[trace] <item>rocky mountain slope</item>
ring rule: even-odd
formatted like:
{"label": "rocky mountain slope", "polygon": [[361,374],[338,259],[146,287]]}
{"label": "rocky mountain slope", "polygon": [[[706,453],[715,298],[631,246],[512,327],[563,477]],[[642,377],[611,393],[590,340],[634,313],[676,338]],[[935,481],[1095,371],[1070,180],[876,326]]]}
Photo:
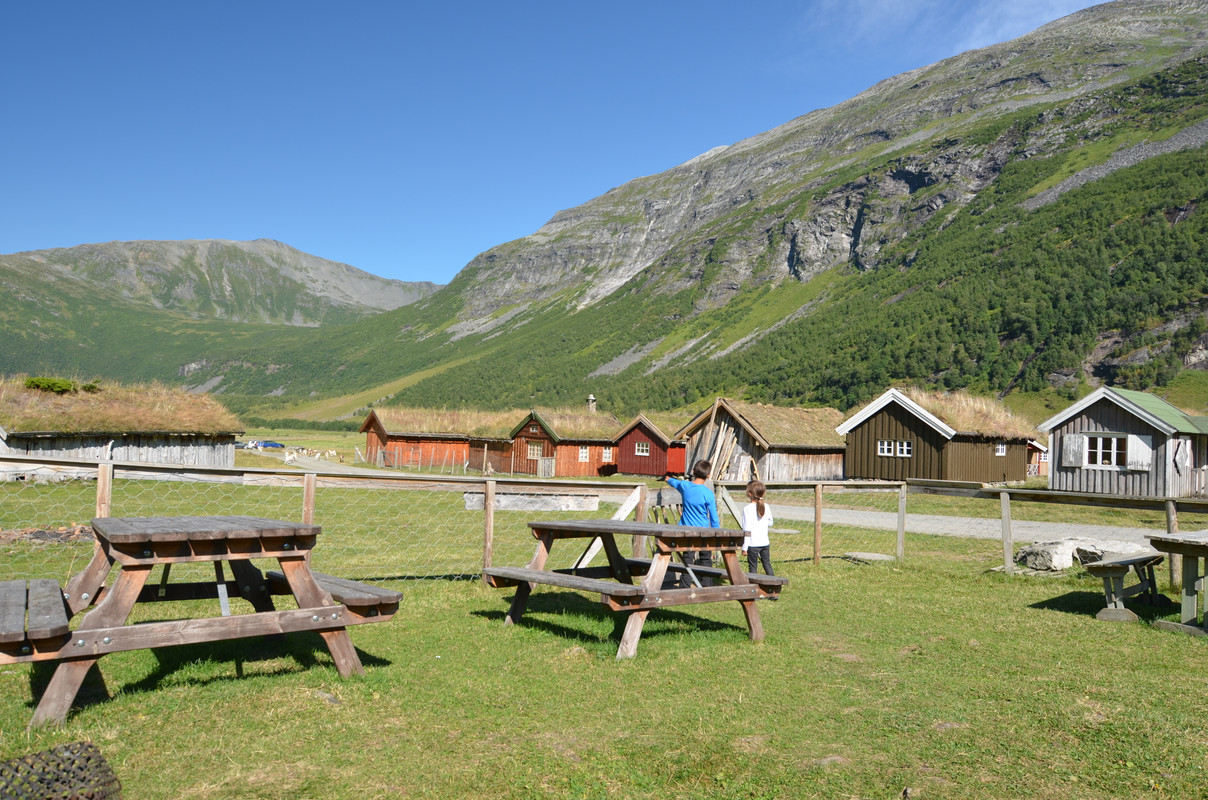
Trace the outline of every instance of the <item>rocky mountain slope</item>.
{"label": "rocky mountain slope", "polygon": [[248,242],[213,240],[112,242],[0,256],[0,277],[36,273],[44,291],[56,293],[56,285],[72,283],[102,287],[133,303],[200,318],[306,326],[348,322],[415,302],[441,288],[429,282],[409,283],[377,277],[351,266],[313,256],[273,240],[264,239]]}
{"label": "rocky mountain slope", "polygon": [[654,269],[647,290],[672,293],[694,282],[707,266],[715,275],[701,303],[720,306],[753,281],[804,280],[836,266],[876,269],[887,246],[965,206],[996,178],[1012,156],[1042,157],[1078,138],[1098,137],[1096,121],[1080,122],[1080,128],[1050,127],[1041,138],[1012,126],[991,140],[972,140],[962,133],[983,122],[1091,94],[1207,49],[1208,5],[1201,1],[1120,0],[1075,13],[1016,40],[974,51],[885,80],[842,104],[806,114],[764,134],[713,150],[662,174],[639,178],[575,208],[560,212],[536,233],[489,250],[473,260],[451,285],[464,302],[457,315],[463,320],[486,317],[501,309],[558,297],[571,309],[597,303],[648,267]]}

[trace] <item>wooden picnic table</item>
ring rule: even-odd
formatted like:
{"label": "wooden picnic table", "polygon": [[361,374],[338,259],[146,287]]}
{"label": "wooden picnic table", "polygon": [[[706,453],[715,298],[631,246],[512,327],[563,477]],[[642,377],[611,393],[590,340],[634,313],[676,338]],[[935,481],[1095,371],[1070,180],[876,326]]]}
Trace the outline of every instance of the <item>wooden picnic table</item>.
{"label": "wooden picnic table", "polygon": [[1179,623],[1159,619],[1153,623],[1156,627],[1199,635],[1208,635],[1208,614],[1201,622],[1199,597],[1208,564],[1208,530],[1183,533],[1171,532],[1148,534],[1151,546],[1157,550],[1169,554],[1182,556],[1182,569],[1181,611]]}
{"label": "wooden picnic table", "polygon": [[[634,657],[646,618],[652,609],[699,603],[731,600],[741,603],[752,642],[765,638],[755,600],[777,597],[787,578],[744,573],[738,561],[745,533],[738,530],[612,520],[530,521],[529,526],[538,544],[533,558],[525,568],[485,566],[483,579],[494,588],[515,587],[516,591],[504,624],[515,624],[522,616],[532,589],[539,584],[599,593],[606,607],[628,615],[616,658]],[[606,566],[575,566],[568,569],[547,569],[549,558],[554,542],[564,539],[600,540],[607,558]],[[652,559],[624,558],[615,539],[619,535],[650,537],[655,546]],[[672,555],[704,550],[720,552],[724,568],[690,567],[672,562]],[[686,588],[664,587],[664,579],[669,573],[691,577],[693,584]],[[726,581],[719,585],[701,585],[701,577]]]}
{"label": "wooden picnic table", "polygon": [[[60,662],[35,711],[30,727],[64,720],[87,672],[102,656],[114,652],[314,630],[324,639],[341,677],[364,671],[345,626],[389,620],[397,610],[402,593],[312,572],[309,557],[321,530],[321,526],[248,516],[187,516],[169,517],[98,518],[91,520],[97,543],[90,563],[61,589],[54,580],[9,581],[0,583],[0,663],[54,660]],[[130,624],[129,619],[136,603],[217,597],[221,615]],[[172,565],[212,561],[216,578],[212,582],[170,583]],[[254,613],[230,615],[230,596],[239,596],[251,603]],[[276,610],[272,594],[292,594],[298,608]],[[263,574],[250,559],[276,559],[282,571]],[[74,630],[70,630],[70,617],[85,611]],[[155,567],[162,569],[159,583],[149,581]],[[222,565],[225,561],[232,574],[228,581]]]}

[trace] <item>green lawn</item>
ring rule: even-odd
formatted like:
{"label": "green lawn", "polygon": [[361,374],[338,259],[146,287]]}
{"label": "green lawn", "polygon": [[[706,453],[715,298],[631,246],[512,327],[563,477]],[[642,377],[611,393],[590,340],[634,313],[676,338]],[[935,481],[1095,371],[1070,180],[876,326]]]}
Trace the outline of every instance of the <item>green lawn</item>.
{"label": "green lawn", "polygon": [[[403,580],[404,603],[393,621],[351,629],[367,675],[342,681],[317,635],[294,635],[280,645],[254,641],[117,654],[101,660],[104,688],[95,672],[65,726],[25,733],[33,702],[29,665],[0,666],[0,757],[8,758],[80,738],[95,741],[123,782],[125,798],[481,798],[898,798],[1004,798],[1202,798],[1208,750],[1208,640],[1152,628],[1153,612],[1139,606],[1142,624],[1109,624],[1093,618],[1103,601],[1099,582],[1081,573],[1060,578],[1008,577],[987,571],[1001,562],[1000,543],[909,535],[903,564],[856,566],[837,560],[776,562],[791,583],[778,603],[760,603],[767,640],[749,642],[738,603],[709,604],[650,614],[636,660],[614,661],[619,634],[615,619],[588,595],[554,590],[535,592],[522,625],[502,627],[511,590],[492,590],[475,581]],[[49,674],[41,667],[31,673],[40,688]]]}

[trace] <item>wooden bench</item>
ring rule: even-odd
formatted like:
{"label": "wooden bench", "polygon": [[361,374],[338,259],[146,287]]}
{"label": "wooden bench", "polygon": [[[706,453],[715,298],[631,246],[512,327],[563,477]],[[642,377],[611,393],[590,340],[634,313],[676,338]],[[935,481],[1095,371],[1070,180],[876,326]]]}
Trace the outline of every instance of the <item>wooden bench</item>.
{"label": "wooden bench", "polygon": [[[628,605],[636,598],[645,598],[646,590],[642,585],[621,583],[559,570],[538,570],[523,568],[501,567],[486,567],[483,573],[487,583],[493,588],[504,588],[521,584],[543,584],[592,593],[600,593],[604,601],[615,605],[624,606]],[[582,573],[588,570],[577,570]]]}
{"label": "wooden bench", "polygon": [[[361,582],[320,573],[311,573],[319,587],[330,594],[335,602],[345,605],[356,615],[362,618],[378,618],[373,621],[384,621],[392,617],[397,611],[403,596],[401,592]],[[288,582],[282,571],[269,571],[265,575],[269,583],[270,591],[274,594],[291,594]]]}
{"label": "wooden bench", "polygon": [[[757,573],[745,572],[748,581],[758,586],[760,590],[760,597],[778,597],[782,587],[788,584],[788,578]],[[699,576],[729,580],[727,572],[723,568],[692,566],[692,572]],[[625,560],[635,575],[643,575],[647,574],[652,563],[651,559],[630,558]],[[668,572],[680,575],[687,574],[688,570],[683,564],[673,561],[668,566]]]}
{"label": "wooden bench", "polygon": [[57,581],[49,579],[21,579],[0,582],[0,653],[4,653],[6,663],[34,661],[41,651],[59,650],[69,632],[69,615],[63,592]]}
{"label": "wooden bench", "polygon": [[[1083,565],[1088,573],[1103,580],[1106,607],[1096,615],[1097,619],[1111,621],[1136,622],[1139,616],[1124,606],[1124,599],[1140,595],[1143,601],[1155,606],[1166,598],[1158,593],[1154,567],[1165,559],[1161,553],[1151,552],[1137,555],[1106,553],[1100,561]],[[1138,584],[1125,588],[1124,581],[1130,570],[1134,571],[1138,579]]]}

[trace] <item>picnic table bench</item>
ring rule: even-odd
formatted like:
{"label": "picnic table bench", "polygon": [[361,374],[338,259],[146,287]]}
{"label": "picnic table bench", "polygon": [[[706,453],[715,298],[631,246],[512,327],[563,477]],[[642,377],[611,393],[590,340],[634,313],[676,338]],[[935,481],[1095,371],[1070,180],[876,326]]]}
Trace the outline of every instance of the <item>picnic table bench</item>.
{"label": "picnic table bench", "polygon": [[[1140,595],[1144,602],[1155,605],[1165,598],[1158,593],[1154,567],[1165,559],[1157,550],[1148,553],[1131,554],[1105,553],[1099,561],[1082,565],[1087,572],[1103,581],[1106,607],[1097,613],[1096,618],[1100,620],[1134,622],[1140,618],[1124,606],[1124,599]],[[1131,571],[1135,572],[1138,583],[1125,589],[1124,580]]]}
{"label": "picnic table bench", "polygon": [[[485,583],[496,588],[517,588],[504,623],[513,625],[522,619],[532,589],[541,584],[599,594],[607,608],[629,614],[616,658],[634,657],[646,617],[651,609],[725,600],[738,601],[742,606],[752,641],[765,637],[755,601],[764,597],[777,597],[787,578],[749,574],[739,569],[738,556],[744,536],[743,531],[611,520],[576,520],[528,523],[538,543],[534,557],[525,568],[486,566],[483,571]],[[546,569],[554,541],[575,538],[601,541],[608,564],[567,569]],[[652,559],[622,557],[615,538],[619,534],[652,537],[656,550]],[[700,568],[671,563],[671,555],[690,550],[715,550],[721,552],[724,568]],[[721,585],[701,586],[698,579],[688,588],[664,587],[664,579],[669,572],[711,577],[727,582]]]}
{"label": "picnic table bench", "polygon": [[[389,620],[397,610],[402,593],[311,571],[310,553],[322,528],[316,525],[242,516],[186,517],[98,518],[91,520],[97,543],[90,563],[64,586],[47,579],[0,581],[0,664],[42,661],[59,662],[37,706],[30,727],[64,720],[88,670],[104,655],[115,652],[314,630],[324,639],[341,677],[364,672],[346,626]],[[129,624],[136,603],[217,598],[222,615]],[[213,562],[215,581],[169,582],[173,564]],[[264,575],[252,563],[251,558],[276,558],[282,570]],[[241,596],[253,605],[254,613],[230,614],[231,596]],[[298,607],[276,610],[272,596],[291,594]],[[162,570],[159,583],[149,583],[152,569]],[[222,563],[229,565],[233,579],[227,580]],[[73,630],[70,621],[79,613],[83,616]],[[104,583],[114,573],[112,586]]]}

